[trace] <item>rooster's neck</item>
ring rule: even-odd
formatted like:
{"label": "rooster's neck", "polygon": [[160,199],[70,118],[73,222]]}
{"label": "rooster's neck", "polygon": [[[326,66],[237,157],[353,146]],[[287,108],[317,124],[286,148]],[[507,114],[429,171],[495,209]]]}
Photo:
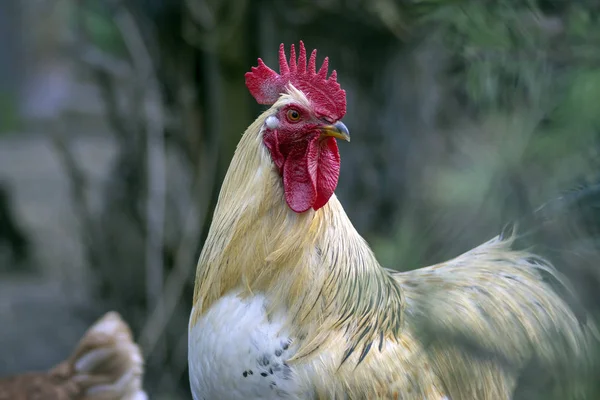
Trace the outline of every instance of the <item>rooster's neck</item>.
{"label": "rooster's neck", "polygon": [[[328,330],[345,329],[367,341],[375,335],[380,336],[400,325],[401,312],[380,319],[379,310],[401,310],[401,295],[394,281],[378,263],[368,245],[356,231],[335,195],[319,211],[310,210],[300,214],[293,212],[285,202],[281,178],[262,141],[262,129],[265,120],[272,111],[267,111],[249,127],[239,144],[224,181],[209,233],[198,263],[194,301],[196,315],[192,317],[192,323],[217,300],[229,292],[240,289],[249,295],[260,292],[265,294],[274,308],[286,308],[288,317],[288,322],[311,346],[302,346],[298,356],[310,353],[312,346],[318,346],[328,339],[320,333]],[[382,327],[375,324],[358,326],[357,318],[383,321],[390,326]],[[398,307],[389,307],[390,297],[397,299]]]}
{"label": "rooster's neck", "polygon": [[242,287],[252,291],[258,291],[257,280],[265,281],[261,277],[267,263],[266,259],[278,245],[285,233],[294,231],[295,226],[309,223],[311,211],[301,215],[294,214],[283,201],[283,192],[281,188],[281,179],[262,140],[262,132],[265,120],[274,111],[270,110],[261,115],[246,131],[236,149],[223,183],[208,235],[201,253],[197,268],[194,304],[200,313],[208,308],[217,300],[232,289]]}

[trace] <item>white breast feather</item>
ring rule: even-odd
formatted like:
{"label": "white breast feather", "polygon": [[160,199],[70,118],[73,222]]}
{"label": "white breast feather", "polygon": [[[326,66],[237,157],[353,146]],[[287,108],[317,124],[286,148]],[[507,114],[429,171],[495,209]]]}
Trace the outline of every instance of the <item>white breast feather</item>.
{"label": "white breast feather", "polygon": [[293,347],[289,338],[282,328],[282,318],[273,317],[269,320],[265,311],[265,296],[256,295],[246,300],[240,299],[236,293],[230,293],[214,303],[189,331],[189,358],[190,380],[194,400],[229,399],[233,400],[270,399],[285,399],[308,398],[300,393],[300,386],[292,368],[285,362],[291,355]]}

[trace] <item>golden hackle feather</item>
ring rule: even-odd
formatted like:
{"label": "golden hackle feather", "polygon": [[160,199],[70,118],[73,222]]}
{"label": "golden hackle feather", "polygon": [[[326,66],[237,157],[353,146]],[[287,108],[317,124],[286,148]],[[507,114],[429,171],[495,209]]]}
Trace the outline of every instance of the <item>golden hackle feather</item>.
{"label": "golden hackle feather", "polygon": [[285,310],[288,328],[295,339],[297,353],[289,362],[297,366],[298,377],[308,381],[319,399],[338,398],[459,399],[497,399],[510,398],[518,373],[532,356],[552,365],[566,358],[576,358],[584,351],[585,335],[570,309],[543,279],[543,274],[555,274],[547,264],[530,254],[511,250],[511,239],[495,239],[447,263],[405,273],[394,273],[381,267],[367,244],[355,229],[335,196],[320,210],[296,214],[285,203],[280,176],[262,142],[262,129],[266,119],[283,105],[295,102],[307,105],[308,101],[302,93],[290,86],[289,91],[247,129],[236,150],[222,187],[210,230],[198,263],[191,326],[217,300],[227,292],[241,288],[245,295],[261,292],[270,300],[270,312]]}

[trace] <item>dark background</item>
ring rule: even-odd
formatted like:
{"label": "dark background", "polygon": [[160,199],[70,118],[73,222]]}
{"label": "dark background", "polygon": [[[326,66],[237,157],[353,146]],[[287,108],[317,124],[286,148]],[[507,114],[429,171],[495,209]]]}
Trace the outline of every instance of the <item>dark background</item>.
{"label": "dark background", "polygon": [[[319,49],[319,63],[326,54],[348,96],[348,112],[344,120],[352,135],[352,144],[341,144],[342,170],[337,192],[353,222],[375,249],[383,265],[404,271],[450,258],[496,235],[510,220],[568,189],[598,179],[600,110],[600,2],[589,0],[292,0],[3,0],[0,4],[0,292],[0,375],[49,367],[67,355],[87,326],[106,309],[118,309],[131,325],[147,357],[147,387],[152,399],[189,398],[187,379],[187,327],[195,265],[225,171],[240,136],[261,110],[244,87],[244,76],[259,56],[276,68],[278,44],[304,41],[308,49]],[[573,281],[587,304],[597,304],[595,259],[582,268],[560,267]],[[581,380],[582,398],[596,398],[592,381]]]}

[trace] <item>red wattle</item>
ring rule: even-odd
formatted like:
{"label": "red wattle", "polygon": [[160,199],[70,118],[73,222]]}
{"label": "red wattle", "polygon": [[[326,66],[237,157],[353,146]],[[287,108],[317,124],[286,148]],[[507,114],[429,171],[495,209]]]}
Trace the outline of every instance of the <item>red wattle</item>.
{"label": "red wattle", "polygon": [[296,143],[294,147],[288,152],[283,168],[283,182],[286,201],[291,209],[298,213],[306,212],[314,204],[317,197],[317,187],[316,183],[317,179],[316,163],[318,156],[318,145],[317,147],[318,136],[307,142],[302,142]]}
{"label": "red wattle", "polygon": [[337,186],[340,169],[340,157],[336,140],[330,137],[320,143],[320,153],[318,163],[317,188],[317,197],[315,202],[312,209],[317,210],[325,205],[329,200],[333,194]]}
{"label": "red wattle", "polygon": [[311,208],[317,210],[325,205],[333,193],[337,185],[340,167],[340,157],[335,139],[331,138],[321,141],[317,135],[309,140],[295,143],[286,155],[282,173],[286,202],[293,211],[300,213],[304,212]]}

